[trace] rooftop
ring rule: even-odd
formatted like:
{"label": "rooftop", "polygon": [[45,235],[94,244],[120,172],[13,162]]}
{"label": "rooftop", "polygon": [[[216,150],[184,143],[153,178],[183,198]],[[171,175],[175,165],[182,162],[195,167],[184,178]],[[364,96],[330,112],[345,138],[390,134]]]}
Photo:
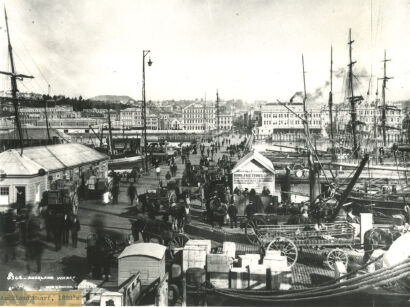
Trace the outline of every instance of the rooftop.
{"label": "rooftop", "polygon": [[123,251],[118,257],[118,259],[120,259],[129,256],[134,256],[139,255],[146,256],[158,259],[159,260],[163,258],[166,248],[165,246],[159,244],[153,243],[136,243],[126,247]]}
{"label": "rooftop", "polygon": [[233,169],[232,168],[232,173],[234,173],[243,165],[253,160],[254,160],[259,163],[268,170],[274,174],[275,174],[274,166],[270,160],[261,154],[255,151],[251,151],[240,159],[235,165]]}
{"label": "rooftop", "polygon": [[16,176],[29,175],[36,175],[41,168],[47,171],[52,172],[69,168],[97,162],[108,159],[108,156],[98,152],[84,145],[71,143],[67,144],[62,144],[25,148],[22,156],[19,149],[11,149],[4,152],[0,153],[0,167],[8,176],[12,175]]}

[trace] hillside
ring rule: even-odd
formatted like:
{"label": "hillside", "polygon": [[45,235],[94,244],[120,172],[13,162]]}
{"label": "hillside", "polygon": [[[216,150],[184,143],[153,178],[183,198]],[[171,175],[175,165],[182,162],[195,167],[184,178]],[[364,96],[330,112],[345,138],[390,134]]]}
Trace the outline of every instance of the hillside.
{"label": "hillside", "polygon": [[114,103],[136,103],[137,101],[129,96],[123,95],[100,95],[93,97],[88,99],[88,100],[93,101],[107,102]]}

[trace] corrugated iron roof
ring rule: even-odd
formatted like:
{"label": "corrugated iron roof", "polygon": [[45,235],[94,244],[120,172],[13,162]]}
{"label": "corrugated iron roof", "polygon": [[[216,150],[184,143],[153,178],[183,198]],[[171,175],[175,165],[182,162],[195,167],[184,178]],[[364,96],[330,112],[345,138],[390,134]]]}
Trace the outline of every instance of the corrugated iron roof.
{"label": "corrugated iron roof", "polygon": [[68,144],[60,144],[54,145],[33,147],[25,148],[21,157],[20,154],[20,150],[12,149],[6,151],[0,154],[0,168],[8,175],[30,175],[37,174],[39,169],[43,168],[47,171],[55,171],[63,169],[96,162],[107,159],[109,157],[101,153],[84,145],[70,143]]}
{"label": "corrugated iron roof", "polygon": [[155,258],[159,260],[163,258],[166,250],[166,247],[162,245],[155,243],[136,243],[126,247],[123,251],[118,257],[118,259],[120,259],[129,256],[134,256],[138,255],[151,257]]}
{"label": "corrugated iron roof", "polygon": [[9,150],[0,154],[0,169],[6,173],[6,175],[33,175],[38,174],[38,170],[42,168],[39,164],[24,156],[20,156],[20,154],[15,150]]}

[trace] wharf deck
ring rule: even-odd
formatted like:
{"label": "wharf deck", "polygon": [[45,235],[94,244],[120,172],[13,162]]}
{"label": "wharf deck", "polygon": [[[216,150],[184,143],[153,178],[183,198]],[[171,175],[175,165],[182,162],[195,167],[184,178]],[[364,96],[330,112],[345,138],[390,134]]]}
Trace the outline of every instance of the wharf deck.
{"label": "wharf deck", "polygon": [[[293,285],[293,289],[303,289],[322,284],[334,278],[334,272],[326,267],[323,263],[325,259],[323,250],[311,248],[304,248],[300,252],[300,256],[297,263],[292,267]],[[212,242],[212,247],[217,247],[226,241],[236,242],[236,253],[239,255],[250,253],[259,253],[259,247],[248,242],[243,229],[226,227],[220,228],[213,228],[210,225],[195,219],[193,219],[191,223],[185,226],[185,231],[191,238],[200,239],[210,239]],[[359,267],[362,263],[363,252],[353,250],[348,252],[349,259],[352,267]]]}

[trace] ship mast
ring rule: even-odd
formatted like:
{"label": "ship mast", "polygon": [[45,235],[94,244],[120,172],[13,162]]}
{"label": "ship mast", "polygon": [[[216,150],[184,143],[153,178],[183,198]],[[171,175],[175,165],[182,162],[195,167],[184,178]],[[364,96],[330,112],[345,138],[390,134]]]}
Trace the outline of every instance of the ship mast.
{"label": "ship mast", "polygon": [[[48,117],[47,110],[47,99],[49,98],[47,97],[44,102],[44,109],[46,125],[47,134],[48,140],[48,144],[51,144],[51,141],[49,127]],[[50,95],[50,84],[48,84],[48,96]]]}
{"label": "ship mast", "polygon": [[8,43],[8,51],[10,60],[11,72],[0,71],[0,73],[5,75],[10,76],[11,84],[12,101],[15,113],[15,122],[17,129],[19,137],[20,145],[20,150],[21,148],[20,155],[24,154],[23,153],[23,146],[24,148],[23,140],[23,136],[21,124],[19,116],[18,105],[17,94],[18,90],[17,83],[17,79],[21,80],[24,78],[33,78],[33,76],[29,76],[20,74],[16,74],[15,69],[14,60],[10,38],[9,30],[7,13],[5,7],[4,9],[7,35]]}
{"label": "ship mast", "polygon": [[310,191],[309,196],[310,194],[310,204],[313,204],[316,198],[316,194],[317,178],[316,179],[317,169],[314,163],[312,154],[311,149],[311,143],[309,125],[309,118],[306,105],[307,96],[306,89],[305,75],[304,62],[304,57],[302,53],[302,69],[303,75],[304,95],[303,99],[304,125],[306,140],[307,155],[309,168],[309,180],[310,186],[309,184]]}
{"label": "ship mast", "polygon": [[333,74],[333,49],[331,45],[331,52],[330,71],[330,88],[328,106],[329,104],[329,110],[330,130],[330,135],[332,146],[332,160],[336,160],[336,156],[334,140],[333,121],[333,109],[332,111],[333,105],[333,95],[332,91],[333,87],[333,82],[332,78]]}
{"label": "ship mast", "polygon": [[349,49],[349,66],[348,64],[349,70],[349,82],[348,84],[350,93],[350,97],[347,98],[350,100],[351,122],[352,131],[353,137],[353,150],[354,158],[358,159],[359,155],[360,145],[357,139],[357,119],[356,102],[359,102],[363,100],[363,96],[354,96],[353,75],[353,65],[357,62],[352,60],[352,44],[355,42],[351,38],[351,29],[349,29],[349,43],[348,41]]}
{"label": "ship mast", "polygon": [[374,115],[374,132],[375,148],[376,162],[377,162],[379,157],[378,146],[378,138],[377,129],[378,125],[377,121],[378,103],[378,93],[379,95],[378,88],[378,81],[377,79],[376,94],[375,92],[376,98],[375,96]]}
{"label": "ship mast", "polygon": [[110,108],[107,109],[108,115],[108,120],[109,136],[109,145],[108,143],[109,148],[109,152],[112,156],[113,153],[113,149],[112,134],[111,118],[110,115]]}
{"label": "ship mast", "polygon": [[387,110],[386,102],[386,98],[385,93],[387,81],[392,78],[386,76],[386,63],[391,60],[390,59],[386,59],[386,49],[384,52],[384,61],[383,59],[384,65],[384,73],[383,78],[380,79],[383,80],[382,89],[382,114],[382,123],[383,143],[384,148],[386,145],[386,108]]}

